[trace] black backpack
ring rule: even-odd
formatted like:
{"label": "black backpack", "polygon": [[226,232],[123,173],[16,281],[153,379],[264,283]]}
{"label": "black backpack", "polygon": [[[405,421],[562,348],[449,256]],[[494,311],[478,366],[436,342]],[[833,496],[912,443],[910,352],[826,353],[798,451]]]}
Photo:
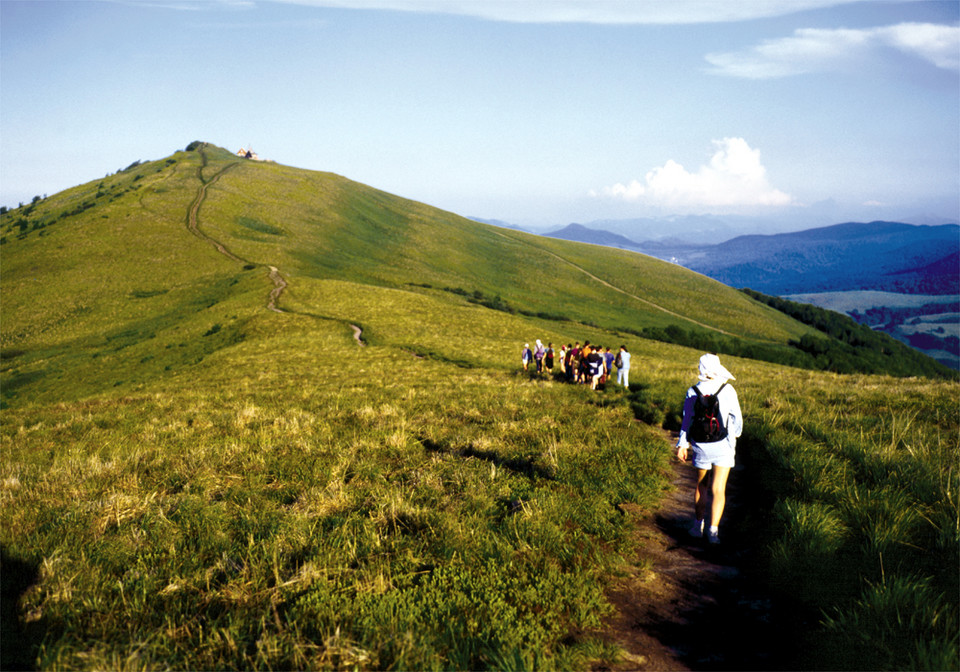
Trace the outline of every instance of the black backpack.
{"label": "black backpack", "polygon": [[706,443],[719,441],[727,437],[727,431],[720,410],[718,394],[727,385],[724,382],[714,395],[702,395],[697,386],[693,388],[697,396],[694,403],[694,414],[689,433],[690,438],[694,441],[700,443]]}

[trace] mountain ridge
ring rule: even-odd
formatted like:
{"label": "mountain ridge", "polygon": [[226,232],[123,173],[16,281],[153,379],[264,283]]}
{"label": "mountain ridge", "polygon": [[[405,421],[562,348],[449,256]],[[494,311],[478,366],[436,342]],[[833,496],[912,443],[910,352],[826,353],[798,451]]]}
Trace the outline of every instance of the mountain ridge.
{"label": "mountain ridge", "polygon": [[202,144],[79,186],[1,215],[0,235],[4,249],[1,339],[5,398],[22,394],[73,395],[94,393],[103,383],[133,385],[179,373],[276,328],[269,315],[284,312],[287,319],[322,320],[352,342],[358,328],[367,344],[393,347],[468,364],[470,328],[460,335],[430,330],[444,319],[425,317],[416,322],[388,305],[406,305],[413,315],[476,311],[477,324],[513,325],[518,340],[527,321],[556,333],[589,331],[615,343],[630,335],[759,358],[784,358],[801,366],[814,363],[793,345],[817,331],[731,288],[679,266],[630,251],[553,239],[483,224],[328,173],[242,159],[225,149]]}
{"label": "mountain ridge", "polygon": [[640,249],[640,244],[624,236],[603,230],[595,230],[577,223],[572,223],[563,228],[543,235],[548,237],[579,242],[636,250]]}
{"label": "mountain ridge", "polygon": [[664,242],[635,242],[607,231],[597,231],[581,225],[572,226],[547,235],[601,245],[610,243],[677,263],[734,287],[749,287],[775,295],[833,291],[870,290],[933,294],[952,294],[960,292],[960,273],[953,260],[960,243],[960,226],[951,223],[939,225],[916,225],[899,222],[850,222],[786,233],[741,235],[716,244],[704,245]]}

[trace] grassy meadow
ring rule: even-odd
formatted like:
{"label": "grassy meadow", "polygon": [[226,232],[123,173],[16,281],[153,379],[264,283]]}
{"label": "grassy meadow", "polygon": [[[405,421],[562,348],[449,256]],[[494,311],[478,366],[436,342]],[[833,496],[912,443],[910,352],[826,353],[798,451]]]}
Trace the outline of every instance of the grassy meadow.
{"label": "grassy meadow", "polygon": [[[43,669],[590,669],[616,663],[621,653],[602,638],[606,586],[634,560],[633,525],[622,504],[653,510],[668,487],[672,451],[664,430],[678,427],[680,405],[700,351],[638,338],[620,329],[690,323],[759,343],[785,344],[813,330],[740,293],[655,260],[482,226],[330,175],[241,161],[210,184],[198,211],[198,228],[242,260],[230,260],[187,229],[199,186],[237,159],[209,147],[149,162],[3,215],[0,320],[0,539],[3,591],[3,666]],[[954,669],[958,668],[958,382],[824,373],[723,356],[736,378],[746,425],[738,452],[747,476],[730,484],[756,499],[749,515],[731,522],[751,530],[771,594],[791,607],[801,656],[780,661],[784,668]],[[626,343],[634,356],[629,393],[613,385],[598,393],[520,370],[520,348],[534,341]],[[277,314],[266,309],[270,264],[289,282]],[[473,291],[530,309],[528,314],[502,312],[468,300]],[[363,328],[363,347],[354,340],[351,324]]]}
{"label": "grassy meadow", "polygon": [[334,324],[316,326],[296,316],[268,316],[284,325],[275,336],[209,357],[184,380],[172,379],[143,390],[4,410],[2,486],[4,553],[36,568],[37,580],[21,598],[26,632],[36,634],[41,669],[261,667],[403,669],[579,667],[608,653],[592,638],[570,642],[570,632],[598,627],[606,608],[602,579],[619,564],[628,532],[616,507],[626,500],[652,506],[660,492],[665,451],[655,431],[635,427],[628,405],[601,400],[585,389],[523,377],[505,368],[470,368],[391,347],[358,347]]}

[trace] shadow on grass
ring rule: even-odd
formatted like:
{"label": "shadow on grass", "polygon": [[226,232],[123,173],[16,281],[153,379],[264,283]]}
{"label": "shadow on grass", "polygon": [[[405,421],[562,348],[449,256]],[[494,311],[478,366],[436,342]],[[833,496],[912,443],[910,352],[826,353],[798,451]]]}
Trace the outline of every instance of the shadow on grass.
{"label": "shadow on grass", "polygon": [[39,579],[39,569],[38,565],[10,555],[5,547],[0,547],[0,670],[35,670],[36,649],[42,635],[40,621],[24,624],[19,617],[19,604],[21,596]]}
{"label": "shadow on grass", "polygon": [[634,416],[638,420],[647,424],[671,431],[679,431],[681,423],[682,401],[679,405],[657,395],[650,385],[640,382],[634,382],[629,391],[628,397],[630,406]]}
{"label": "shadow on grass", "polygon": [[721,543],[715,546],[689,534],[697,472],[690,464],[677,467],[673,492],[655,519],[655,525],[669,540],[666,550],[671,559],[673,575],[687,597],[677,600],[675,611],[652,610],[643,615],[647,632],[671,649],[691,670],[795,670],[799,641],[796,633],[806,615],[795,610],[795,606],[772,593],[764,575],[764,543],[767,537],[765,496],[756,485],[756,466],[750,449],[738,451],[738,459],[727,488],[727,503],[721,527]]}
{"label": "shadow on grass", "polygon": [[466,458],[475,458],[489,462],[498,468],[502,468],[527,477],[533,479],[539,478],[547,480],[557,480],[551,469],[537,463],[537,456],[523,457],[504,457],[494,451],[478,449],[471,446],[456,448],[444,445],[428,438],[420,437],[419,440],[427,452],[451,455]]}

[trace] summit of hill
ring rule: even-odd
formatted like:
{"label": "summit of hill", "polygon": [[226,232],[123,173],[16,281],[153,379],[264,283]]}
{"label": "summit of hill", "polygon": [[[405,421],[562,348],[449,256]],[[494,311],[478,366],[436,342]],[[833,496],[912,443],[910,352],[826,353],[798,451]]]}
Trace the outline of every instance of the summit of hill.
{"label": "summit of hill", "polygon": [[[179,151],[0,214],[0,449],[0,546],[4,596],[0,666],[4,669],[611,669],[700,669],[706,660],[740,668],[843,669],[956,669],[957,480],[955,461],[957,377],[923,356],[838,314],[735,289],[684,268],[637,253],[542,237],[483,224],[328,173],[298,169],[197,142]],[[745,422],[736,447],[738,468],[718,549],[688,535],[690,505],[660,505],[678,483],[691,500],[698,470],[676,459],[675,437],[703,350],[719,351],[735,382]],[[521,367],[521,347],[535,341],[629,347],[629,376],[597,386],[576,384],[555,368]],[[681,653],[679,623],[715,630],[705,646]]]}
{"label": "summit of hill", "polygon": [[[824,334],[737,290],[673,264],[633,252],[552,239],[484,224],[328,173],[245,159],[232,151],[195,141],[187,149],[155,161],[136,162],[123,171],[64,191],[3,214],[0,225],[3,259],[2,345],[6,396],[92,393],[111,381],[143,381],[186,369],[215,352],[251,338],[264,327],[267,308],[344,326],[363,324],[368,341],[470,362],[471,338],[485,337],[493,317],[505,348],[502,365],[507,365],[529,326],[568,334],[585,329],[598,330],[609,344],[644,337],[750,357],[786,352],[786,362],[802,364],[809,354],[796,345]],[[475,316],[467,333],[452,334],[445,315],[456,308]],[[129,371],[129,375],[111,375],[109,366]]]}

